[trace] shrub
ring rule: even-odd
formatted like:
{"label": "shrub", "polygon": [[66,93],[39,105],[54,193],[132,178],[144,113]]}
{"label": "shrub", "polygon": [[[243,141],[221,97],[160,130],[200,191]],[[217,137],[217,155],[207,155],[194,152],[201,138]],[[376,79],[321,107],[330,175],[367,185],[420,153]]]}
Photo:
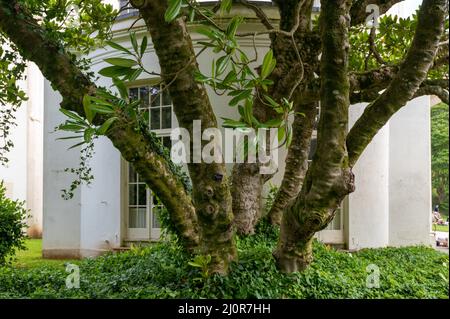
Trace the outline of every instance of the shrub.
{"label": "shrub", "polygon": [[24,244],[25,235],[23,231],[26,226],[25,221],[28,212],[24,208],[24,203],[19,201],[14,201],[10,199],[6,198],[6,189],[2,181],[0,183],[0,265],[3,265],[11,260],[17,250],[25,249]]}
{"label": "shrub", "polygon": [[[185,254],[178,244],[171,242],[163,242],[149,247],[137,248],[124,253],[107,255],[93,259],[80,261],[80,289],[66,289],[65,279],[68,274],[59,268],[46,267],[27,269],[0,267],[0,298],[188,298],[296,298],[448,298],[448,255],[436,251],[427,247],[388,248],[382,249],[366,249],[352,254],[336,250],[318,242],[313,243],[315,260],[305,272],[292,274],[283,274],[277,271],[272,254],[276,241],[257,236],[238,240],[239,261],[233,263],[228,276],[213,275],[203,276],[201,267],[192,266],[193,258]],[[376,265],[380,271],[380,288],[370,288],[366,285],[368,265]]]}

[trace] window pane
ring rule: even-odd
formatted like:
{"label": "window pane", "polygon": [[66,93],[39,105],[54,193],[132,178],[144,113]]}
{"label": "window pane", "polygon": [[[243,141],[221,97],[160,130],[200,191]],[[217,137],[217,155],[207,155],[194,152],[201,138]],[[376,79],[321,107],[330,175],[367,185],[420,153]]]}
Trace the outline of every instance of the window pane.
{"label": "window pane", "polygon": [[145,208],[129,208],[129,228],[146,228],[147,221],[146,210]]}
{"label": "window pane", "polygon": [[162,105],[165,106],[171,105],[172,103],[170,96],[167,90],[166,90],[162,93],[163,101]]}
{"label": "window pane", "polygon": [[171,107],[166,107],[162,108],[162,129],[171,128],[171,122],[172,118],[171,113]]}
{"label": "window pane", "polygon": [[147,87],[141,87],[140,90],[141,108],[148,108],[149,106],[149,88]]}
{"label": "window pane", "polygon": [[152,130],[159,129],[161,128],[160,121],[160,109],[158,108],[154,108],[156,109],[151,109],[150,119],[151,123],[151,128]]}
{"label": "window pane", "polygon": [[137,178],[137,174],[134,169],[132,165],[130,164],[128,165],[129,169],[129,183],[133,183],[136,182]]}
{"label": "window pane", "polygon": [[139,98],[138,93],[138,88],[130,88],[129,91],[129,97],[131,101],[135,101]]}
{"label": "window pane", "polygon": [[139,201],[139,205],[141,205],[145,206],[147,202],[147,198],[146,185],[144,184],[139,184]]}
{"label": "window pane", "polygon": [[137,205],[137,186],[136,184],[133,184],[129,185],[129,197],[128,199],[129,205]]}
{"label": "window pane", "polygon": [[172,145],[171,141],[170,136],[163,136],[162,139],[162,143],[165,147],[170,149]]}
{"label": "window pane", "polygon": [[161,103],[160,102],[160,98],[159,91],[160,91],[158,87],[152,87],[150,88],[151,94],[151,102],[152,100],[151,106],[154,107],[159,107]]}

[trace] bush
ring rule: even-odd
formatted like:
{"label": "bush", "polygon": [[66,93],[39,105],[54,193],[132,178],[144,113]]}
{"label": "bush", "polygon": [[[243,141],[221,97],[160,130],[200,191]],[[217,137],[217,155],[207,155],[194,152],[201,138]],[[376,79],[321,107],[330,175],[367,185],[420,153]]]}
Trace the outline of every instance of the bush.
{"label": "bush", "polygon": [[[66,289],[65,280],[68,274],[59,268],[45,267],[29,269],[17,269],[10,267],[0,267],[0,298],[190,298],[373,298],[448,298],[448,255],[436,251],[426,247],[367,249],[352,254],[335,250],[318,242],[314,243],[315,260],[304,273],[284,274],[277,271],[272,255],[276,241],[258,235],[238,240],[239,261],[232,264],[230,275],[226,276],[215,275],[204,276],[201,268],[192,266],[192,257],[186,255],[178,245],[172,242],[160,243],[150,247],[137,248],[125,253],[107,255],[93,259],[80,261],[80,289]],[[369,265],[376,265],[380,271],[380,288],[369,288],[366,284]]]}
{"label": "bush", "polygon": [[25,221],[28,212],[23,208],[24,203],[6,198],[5,193],[6,193],[6,189],[2,181],[0,183],[0,265],[3,265],[9,262],[12,258],[17,250],[25,249],[24,244],[25,235],[23,231],[26,226]]}

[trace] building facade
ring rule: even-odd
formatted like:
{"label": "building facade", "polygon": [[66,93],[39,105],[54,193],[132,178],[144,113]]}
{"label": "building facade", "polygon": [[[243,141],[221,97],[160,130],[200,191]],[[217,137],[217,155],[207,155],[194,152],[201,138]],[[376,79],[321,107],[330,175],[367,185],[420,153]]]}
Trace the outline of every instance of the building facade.
{"label": "building facade", "polygon": [[[14,167],[0,169],[0,176],[12,190],[12,197],[26,199],[35,219],[30,222],[43,229],[43,255],[49,258],[78,258],[97,255],[126,246],[132,243],[158,240],[161,233],[158,217],[158,212],[162,206],[107,138],[101,137],[95,141],[95,154],[90,163],[95,178],[91,185],[84,185],[77,189],[72,200],[63,200],[61,190],[67,188],[75,177],[65,171],[66,167],[78,167],[80,159],[80,149],[69,149],[71,141],[56,140],[65,134],[53,130],[66,119],[58,109],[61,97],[42,76],[34,66],[30,64],[27,90],[30,98],[19,120],[19,127],[26,121],[29,132],[16,137],[21,141],[17,154],[11,154]],[[352,249],[423,244],[431,245],[431,164],[430,141],[430,97],[421,97],[412,101],[394,116],[377,135],[365,151],[354,169],[356,177],[356,191],[347,197],[336,217],[328,227],[317,235],[320,240]],[[164,93],[155,99],[150,98],[160,90],[159,78],[142,77],[128,84],[130,96],[143,100],[141,107],[149,110],[150,115],[149,126],[161,139],[165,145],[170,146],[170,130],[178,126],[169,95]],[[114,26],[114,41],[127,48],[132,46],[129,40],[129,29],[136,17],[132,11],[128,11],[118,19]],[[236,109],[229,107],[227,97],[217,95],[209,89],[210,100],[221,125],[221,118],[239,118]],[[91,53],[92,70],[96,72],[107,66],[103,59],[119,56],[117,52],[109,48],[101,48]],[[158,59],[150,42],[145,54],[144,61],[147,69],[159,73]],[[251,11],[238,7],[239,13],[248,16],[244,30],[258,30],[260,24]],[[286,151],[281,149],[279,155],[279,170],[270,182],[279,185],[283,176]],[[258,56],[263,57],[270,44],[269,38],[262,36],[255,39]],[[198,57],[200,69],[207,73],[213,53],[208,51]],[[350,106],[350,127],[362,113],[366,105],[360,104]],[[254,55],[253,39],[241,39],[240,46],[250,56]],[[141,21],[132,26],[138,41],[148,32]],[[196,51],[202,49],[198,42],[207,40],[192,29],[191,33]],[[267,5],[266,11],[270,18],[277,19],[277,9]],[[110,80],[102,77],[97,84],[103,86],[111,85]],[[27,172],[25,177],[10,172]]]}

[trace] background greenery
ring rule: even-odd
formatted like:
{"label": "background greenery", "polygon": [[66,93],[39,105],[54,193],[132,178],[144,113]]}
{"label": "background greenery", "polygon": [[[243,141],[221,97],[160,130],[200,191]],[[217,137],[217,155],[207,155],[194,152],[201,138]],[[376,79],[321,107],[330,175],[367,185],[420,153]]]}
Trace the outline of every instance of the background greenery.
{"label": "background greenery", "polygon": [[441,103],[432,107],[431,112],[431,138],[432,148],[431,152],[432,156],[432,175],[433,197],[433,205],[439,204],[441,214],[448,216],[449,212],[449,106],[443,103]]}
{"label": "background greenery", "polygon": [[26,227],[25,221],[27,217],[27,212],[24,207],[24,203],[16,200],[16,201],[10,199],[6,197],[6,189],[2,181],[0,181],[0,265],[2,265],[10,262],[16,251],[23,248],[25,235],[24,231]]}
{"label": "background greenery", "polygon": [[[81,280],[80,289],[68,289],[65,286],[66,273],[60,262],[36,265],[30,268],[24,268],[8,266],[0,268],[0,298],[448,298],[448,255],[436,251],[430,248],[420,247],[373,249],[365,249],[355,253],[340,252],[317,242],[314,245],[315,260],[309,269],[304,272],[286,275],[277,271],[272,255],[278,230],[264,224],[259,227],[259,232],[256,236],[238,240],[239,254],[239,261],[233,264],[230,275],[226,277],[216,275],[210,276],[201,269],[202,260],[192,260],[184,254],[176,243],[170,241],[143,248],[136,248],[128,252],[79,261]],[[380,288],[366,288],[367,268],[372,263],[380,268]]]}

